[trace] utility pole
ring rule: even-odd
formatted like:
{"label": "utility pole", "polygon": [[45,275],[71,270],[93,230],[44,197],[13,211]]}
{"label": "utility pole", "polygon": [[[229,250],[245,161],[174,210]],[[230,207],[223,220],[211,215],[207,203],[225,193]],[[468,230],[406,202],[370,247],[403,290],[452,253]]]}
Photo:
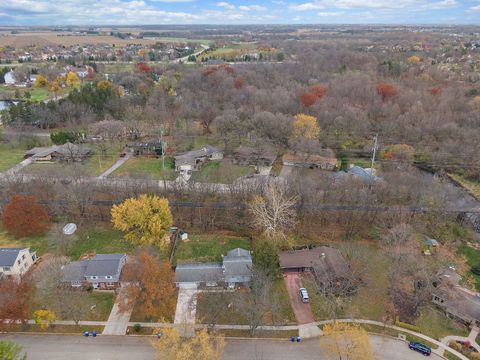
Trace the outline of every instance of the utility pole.
{"label": "utility pole", "polygon": [[164,158],[165,151],[164,146],[163,136],[164,130],[163,125],[161,126],[160,135],[161,146],[162,154],[162,169],[163,171],[165,167]]}
{"label": "utility pole", "polygon": [[376,151],[378,150],[378,134],[379,133],[375,134],[374,141],[373,151],[371,163],[372,175],[373,175],[374,164],[376,155]]}

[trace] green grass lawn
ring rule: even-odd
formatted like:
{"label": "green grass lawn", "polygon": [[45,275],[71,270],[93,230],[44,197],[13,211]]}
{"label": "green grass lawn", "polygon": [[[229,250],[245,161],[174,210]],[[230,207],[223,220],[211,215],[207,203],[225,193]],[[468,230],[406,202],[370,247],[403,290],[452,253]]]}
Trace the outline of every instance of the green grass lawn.
{"label": "green grass lawn", "polygon": [[221,261],[221,255],[226,255],[228,251],[238,247],[246,249],[250,249],[251,245],[249,239],[236,236],[222,235],[215,234],[209,235],[210,234],[195,235],[189,234],[189,241],[185,242],[181,240],[178,244],[174,259],[174,264],[178,262],[206,262]]}
{"label": "green grass lawn", "polygon": [[123,240],[123,234],[120,232],[110,228],[97,228],[78,232],[79,239],[74,243],[72,248],[68,254],[72,260],[76,260],[83,254],[90,251],[94,251],[97,253],[132,253],[135,248],[133,245]]}
{"label": "green grass lawn", "polygon": [[[470,268],[471,267],[479,263],[480,263],[480,250],[477,250],[464,244],[462,244],[458,246],[457,251],[458,254],[465,256],[465,257]],[[480,276],[473,273],[469,271],[466,275],[474,279],[475,287],[478,290],[480,290]]]}
{"label": "green grass lawn", "polygon": [[448,175],[454,180],[456,181],[470,193],[475,197],[480,200],[480,183],[465,178],[460,175],[449,173]]}
{"label": "green grass lawn", "polygon": [[0,247],[29,247],[33,250],[36,251],[39,256],[44,254],[48,249],[48,240],[46,235],[42,235],[34,236],[26,238],[17,238],[9,234],[3,229],[2,225],[0,225]]}
{"label": "green grass lawn", "polygon": [[173,180],[177,177],[177,173],[174,170],[174,161],[172,157],[165,157],[165,169],[162,169],[162,158],[132,157],[112,174],[114,177],[119,177],[145,178],[163,180]]}
{"label": "green grass lawn", "polygon": [[38,102],[43,101],[49,98],[50,94],[48,90],[44,88],[32,88],[34,89],[29,89],[28,91],[30,94],[30,100],[32,101],[36,101]]}
{"label": "green grass lawn", "polygon": [[421,309],[419,318],[416,320],[415,325],[419,328],[420,332],[438,340],[448,335],[468,336],[468,331],[466,327],[445,316],[443,312],[433,307],[426,307]]}
{"label": "green grass lawn", "polygon": [[0,143],[0,154],[3,156],[0,156],[0,172],[7,170],[22,161],[26,150],[23,146],[17,143]]}
{"label": "green grass lawn", "polygon": [[1,85],[0,88],[0,95],[4,95],[10,97],[14,95],[15,94],[15,90],[11,87],[7,85]]}
{"label": "green grass lawn", "polygon": [[199,182],[224,183],[233,183],[237,179],[243,176],[254,173],[254,168],[247,166],[240,166],[233,164],[227,158],[222,160],[209,161],[203,165],[199,171],[193,172],[192,177],[193,180]]}
{"label": "green grass lawn", "polygon": [[95,321],[104,321],[108,320],[109,315],[113,306],[115,299],[115,294],[112,292],[99,292],[94,292],[88,293],[88,297],[90,302],[92,306],[95,305],[95,308],[85,316],[84,320]]}

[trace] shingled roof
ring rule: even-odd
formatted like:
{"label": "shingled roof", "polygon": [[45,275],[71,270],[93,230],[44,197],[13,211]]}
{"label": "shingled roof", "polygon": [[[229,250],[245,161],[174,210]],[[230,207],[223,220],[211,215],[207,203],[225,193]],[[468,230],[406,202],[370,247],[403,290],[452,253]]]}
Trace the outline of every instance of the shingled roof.
{"label": "shingled roof", "polygon": [[21,248],[0,248],[0,266],[10,267],[14,265],[20,251],[24,249]]}

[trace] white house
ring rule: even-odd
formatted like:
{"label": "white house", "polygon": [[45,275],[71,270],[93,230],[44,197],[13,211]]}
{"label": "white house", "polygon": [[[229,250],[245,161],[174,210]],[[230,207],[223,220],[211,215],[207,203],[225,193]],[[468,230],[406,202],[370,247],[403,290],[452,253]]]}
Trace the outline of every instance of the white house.
{"label": "white house", "polygon": [[4,75],[5,84],[8,85],[14,85],[16,84],[16,80],[14,74],[14,73],[12,70],[8,72]]}
{"label": "white house", "polygon": [[37,259],[36,252],[31,252],[29,248],[0,248],[0,278],[5,277],[10,277],[14,278],[18,280],[21,276],[25,274],[36,261]]}

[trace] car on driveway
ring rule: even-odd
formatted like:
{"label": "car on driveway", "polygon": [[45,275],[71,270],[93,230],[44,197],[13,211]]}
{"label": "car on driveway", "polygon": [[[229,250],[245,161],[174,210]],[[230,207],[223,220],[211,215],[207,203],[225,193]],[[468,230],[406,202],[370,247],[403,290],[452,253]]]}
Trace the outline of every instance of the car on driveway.
{"label": "car on driveway", "polygon": [[426,356],[430,356],[431,354],[431,348],[421,343],[412,341],[412,342],[409,343],[409,348],[412,350],[419,352],[424,355]]}
{"label": "car on driveway", "polygon": [[309,302],[309,298],[308,293],[306,289],[302,287],[302,288],[299,289],[300,296],[302,300],[303,303],[307,303]]}

